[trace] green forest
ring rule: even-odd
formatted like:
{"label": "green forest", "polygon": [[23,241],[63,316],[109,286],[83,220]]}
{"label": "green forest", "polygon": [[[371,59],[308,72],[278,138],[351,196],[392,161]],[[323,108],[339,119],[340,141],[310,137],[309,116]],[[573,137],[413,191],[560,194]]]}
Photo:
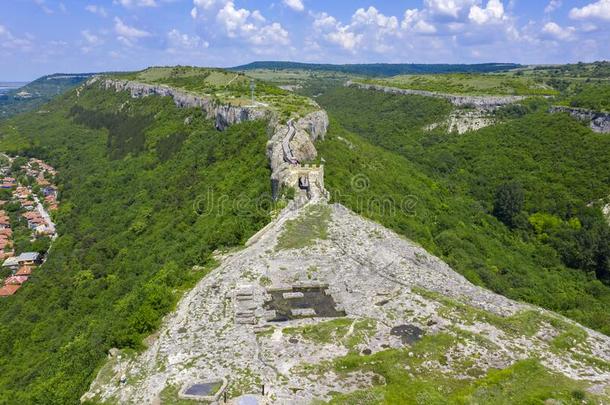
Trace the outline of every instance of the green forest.
{"label": "green forest", "polygon": [[[60,74],[41,77],[22,87],[0,95],[0,119],[5,119],[20,113],[27,112],[39,107],[48,102],[55,97],[73,88],[87,80],[92,74],[88,73],[86,74],[64,75]],[[23,90],[31,95],[25,98],[16,95]]]}
{"label": "green forest", "polygon": [[446,101],[416,96],[400,96],[340,87],[329,91],[316,99],[332,117],[328,137],[317,146],[326,163],[326,184],[334,199],[419,243],[433,253],[441,257],[472,282],[514,299],[532,303],[561,313],[606,334],[610,333],[610,229],[599,208],[589,206],[610,193],[610,138],[593,132],[568,116],[546,114],[538,101],[534,102],[515,118],[508,118],[504,123],[460,136],[442,131],[423,131],[424,126],[444,119],[451,108]]}
{"label": "green forest", "polygon": [[144,338],[157,328],[162,317],[172,309],[180,295],[214,266],[213,252],[241,244],[269,221],[270,201],[269,169],[265,154],[266,122],[239,124],[221,133],[197,110],[177,109],[170,98],[132,99],[127,93],[111,93],[91,88],[78,96],[71,92],[46,106],[47,114],[29,113],[4,122],[1,127],[3,151],[42,158],[57,167],[62,203],[56,219],[60,236],[53,244],[47,262],[18,294],[0,302],[0,403],[39,404],[77,404],[111,347],[140,350]]}
{"label": "green forest", "polygon": [[[33,112],[0,122],[0,151],[43,159],[58,169],[57,181],[62,203],[55,219],[60,235],[51,248],[48,261],[16,296],[0,301],[0,404],[77,404],[112,346],[129,352],[143,349],[144,339],[157,329],[163,316],[173,309],[179,297],[215,266],[214,252],[239,246],[268,222],[275,207],[270,197],[270,172],[266,156],[267,122],[240,123],[221,133],[196,109],[177,109],[170,98],[154,97],[135,99],[126,93],[105,92],[92,84],[78,96],[74,90],[44,106],[45,114]],[[504,108],[496,114],[502,123],[460,136],[438,129],[426,131],[422,128],[447,118],[453,107],[444,100],[415,96],[400,96],[346,88],[332,81],[302,90],[321,95],[315,100],[328,111],[331,122],[326,139],[317,143],[318,153],[325,160],[326,184],[333,199],[411,239],[443,259],[472,282],[509,297],[553,310],[610,335],[610,228],[595,203],[610,194],[610,137],[595,133],[566,114],[547,114],[548,100],[534,99],[519,108]]]}

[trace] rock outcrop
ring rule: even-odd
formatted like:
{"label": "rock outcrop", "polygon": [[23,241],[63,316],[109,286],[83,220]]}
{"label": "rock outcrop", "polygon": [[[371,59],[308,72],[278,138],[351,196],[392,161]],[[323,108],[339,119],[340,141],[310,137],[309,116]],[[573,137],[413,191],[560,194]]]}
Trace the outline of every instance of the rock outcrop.
{"label": "rock outcrop", "polygon": [[266,118],[270,115],[270,111],[254,106],[237,106],[220,104],[211,97],[203,97],[181,90],[164,85],[153,85],[133,81],[113,79],[108,78],[100,79],[96,77],[88,81],[87,84],[92,84],[101,79],[101,86],[107,90],[111,89],[117,91],[128,91],[133,98],[145,97],[153,95],[172,97],[175,104],[181,108],[201,108],[205,113],[207,118],[214,119],[216,128],[220,130],[225,130],[228,126],[242,122]]}
{"label": "rock outcrop", "polygon": [[[95,77],[88,81],[85,85],[92,85],[99,81],[102,88],[118,92],[127,91],[135,98],[154,96],[171,97],[178,108],[199,108],[203,110],[207,118],[214,119],[217,130],[223,130],[232,125],[247,121],[262,119],[269,119],[269,129],[270,139],[267,146],[267,154],[272,172],[271,178],[273,193],[275,197],[281,186],[286,185],[294,187],[295,174],[293,169],[298,168],[298,162],[304,162],[312,160],[318,156],[314,143],[319,139],[324,139],[329,123],[328,117],[325,111],[319,110],[300,118],[296,121],[291,120],[288,124],[279,123],[276,115],[269,110],[255,106],[237,106],[220,104],[212,98],[200,96],[164,85],[153,85],[134,81]],[[289,148],[292,162],[287,161],[285,152],[282,147],[283,142],[286,143],[286,137],[290,132],[290,138],[284,148]],[[317,178],[317,173],[323,173],[323,168],[315,168],[313,175]],[[326,194],[321,181],[321,189],[318,194]]]}
{"label": "rock outcrop", "polygon": [[363,89],[381,91],[386,93],[406,95],[418,95],[445,99],[456,106],[463,107],[471,107],[486,110],[492,110],[501,106],[518,102],[526,98],[525,96],[475,96],[459,95],[419,90],[407,89],[371,84],[360,83],[349,81],[345,85],[356,87]]}
{"label": "rock outcrop", "polygon": [[581,108],[558,106],[553,106],[549,111],[552,113],[567,113],[579,120],[588,123],[592,131],[599,133],[610,133],[610,114]]}
{"label": "rock outcrop", "polygon": [[440,127],[446,127],[446,130],[451,133],[456,132],[460,135],[472,131],[476,131],[488,126],[494,125],[496,122],[492,113],[488,111],[476,109],[472,110],[456,109],[452,111],[447,119],[443,121],[434,123],[424,127],[425,130],[430,131]]}
{"label": "rock outcrop", "polygon": [[[313,143],[319,139],[324,139],[329,123],[327,114],[322,109],[309,114],[292,123],[294,133],[289,141],[289,147],[294,157],[299,162],[311,161],[317,157],[317,151]],[[293,187],[293,178],[291,170],[295,164],[287,161],[285,155],[282,144],[290,133],[290,124],[283,124],[277,123],[274,127],[272,136],[267,145],[267,155],[269,159],[272,172],[271,178],[274,185],[274,191],[279,191],[280,186],[288,186]]]}
{"label": "rock outcrop", "polygon": [[[610,338],[539,308],[513,301],[472,284],[442,261],[415,244],[339,205],[322,205],[295,210],[289,206],[247,247],[222,258],[222,264],[199,282],[179,303],[176,310],[164,320],[161,330],[143,353],[109,359],[83,398],[96,403],[158,404],[161,397],[170,402],[170,394],[200,381],[228,380],[229,402],[241,394],[265,392],[258,404],[301,404],[331,400],[333,393],[372,388],[375,384],[375,374],[338,374],[330,364],[351,352],[367,356],[393,348],[421,360],[406,370],[414,376],[439,374],[462,381],[474,381],[489,370],[505,368],[522,359],[537,358],[547,368],[602,392],[610,386]],[[327,227],[327,238],[302,248],[287,248],[282,242],[287,236],[293,239],[300,228],[294,224],[321,224]],[[447,345],[438,361],[433,353],[434,344],[412,348],[422,336]],[[336,316],[344,329],[327,329],[330,339],[316,339],[328,325],[326,316]],[[310,300],[292,289],[318,288],[321,293]],[[287,308],[294,316],[277,320],[278,312]],[[556,341],[572,342],[570,350],[557,348]],[[281,306],[269,307],[276,299]],[[406,367],[401,356],[400,368]]]}

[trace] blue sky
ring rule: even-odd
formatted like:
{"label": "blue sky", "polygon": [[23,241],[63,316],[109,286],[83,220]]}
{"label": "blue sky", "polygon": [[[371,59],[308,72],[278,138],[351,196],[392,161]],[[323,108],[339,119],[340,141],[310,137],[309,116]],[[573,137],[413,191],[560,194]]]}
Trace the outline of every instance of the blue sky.
{"label": "blue sky", "polygon": [[0,0],[0,80],[26,80],[54,72],[82,72],[137,69],[152,65],[185,64],[207,66],[232,66],[256,60],[285,60],[338,63],[393,62],[416,63],[469,63],[490,62],[557,63],[610,59],[610,0],[353,0],[349,1],[291,0],[260,1],[256,0]]}

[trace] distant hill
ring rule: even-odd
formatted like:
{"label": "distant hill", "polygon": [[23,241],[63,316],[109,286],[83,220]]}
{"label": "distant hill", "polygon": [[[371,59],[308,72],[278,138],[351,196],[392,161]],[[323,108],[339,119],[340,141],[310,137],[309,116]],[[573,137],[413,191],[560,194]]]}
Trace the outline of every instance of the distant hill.
{"label": "distant hill", "polygon": [[55,74],[44,76],[16,89],[12,89],[0,95],[0,120],[24,112],[30,111],[49,101],[54,97],[80,84],[95,73],[84,73],[82,74]]}
{"label": "distant hill", "polygon": [[319,71],[331,71],[343,73],[371,76],[391,76],[403,74],[465,73],[473,72],[480,73],[493,72],[509,70],[523,67],[519,64],[505,63],[463,64],[388,64],[384,63],[368,64],[345,64],[341,65],[331,64],[321,64],[275,61],[260,61],[244,65],[234,67],[230,70],[244,71],[258,69],[271,69],[282,70],[293,69]]}

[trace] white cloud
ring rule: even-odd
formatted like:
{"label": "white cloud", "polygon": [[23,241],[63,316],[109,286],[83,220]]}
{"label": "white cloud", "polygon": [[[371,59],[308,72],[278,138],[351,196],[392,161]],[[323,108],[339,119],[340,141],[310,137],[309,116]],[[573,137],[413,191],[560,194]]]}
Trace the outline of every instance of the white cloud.
{"label": "white cloud", "polygon": [[84,43],[81,47],[81,51],[86,54],[92,51],[96,47],[103,44],[104,41],[97,35],[93,34],[88,30],[84,30],[80,32],[84,39]]}
{"label": "white cloud", "polygon": [[325,13],[314,15],[313,27],[315,32],[325,40],[332,44],[340,46],[343,49],[352,53],[362,49],[368,49],[377,52],[385,52],[391,49],[393,45],[389,38],[399,36],[401,26],[397,17],[393,16],[387,16],[380,12],[374,7],[370,6],[368,9],[361,8],[357,9],[352,16],[349,24],[341,24],[336,18]]}
{"label": "white cloud", "polygon": [[427,10],[429,10],[430,14],[439,16],[444,17],[450,17],[456,19],[472,5],[476,4],[476,0],[425,0],[424,4],[425,4]]}
{"label": "white cloud", "polygon": [[361,43],[363,36],[362,34],[356,34],[353,32],[348,31],[348,27],[342,27],[326,35],[326,39],[330,42],[336,44],[349,51],[354,51],[356,47]]}
{"label": "white cloud", "polygon": [[490,23],[501,21],[504,16],[504,8],[502,2],[499,0],[489,0],[486,7],[482,8],[476,5],[472,6],[469,13],[468,18],[475,23],[480,25]]}
{"label": "white cloud", "polygon": [[556,10],[562,6],[562,0],[550,0],[546,7],[545,6],[544,12],[547,14],[549,14]]}
{"label": "white cloud", "polygon": [[411,31],[424,34],[429,34],[437,32],[436,27],[432,24],[426,21],[425,18],[424,13],[416,9],[407,9],[404,14],[403,19],[401,23],[401,28],[406,31]]}
{"label": "white cloud", "polygon": [[568,40],[573,39],[575,31],[575,27],[568,27],[564,28],[560,26],[554,22],[549,22],[544,25],[542,30],[543,34],[552,39],[564,40]]}
{"label": "white cloud", "polygon": [[114,4],[119,4],[126,8],[139,7],[157,7],[157,5],[156,0],[114,0]]}
{"label": "white cloud", "polygon": [[359,8],[352,17],[352,27],[365,26],[371,26],[385,33],[395,33],[399,26],[398,19],[394,16],[386,16],[378,11],[375,7],[370,6],[368,9]]}
{"label": "white cloud", "polygon": [[278,22],[268,22],[259,10],[250,10],[243,8],[237,8],[232,0],[193,0],[194,7],[191,11],[191,16],[197,20],[201,20],[206,22],[205,27],[210,33],[210,35],[215,36],[221,35],[232,40],[248,43],[256,47],[261,47],[273,45],[288,45],[290,42],[288,31]]}
{"label": "white cloud", "polygon": [[4,26],[0,24],[0,48],[12,49],[19,50],[30,50],[32,47],[32,40],[25,38],[20,38],[16,37]]}
{"label": "white cloud", "polygon": [[233,2],[229,2],[217,13],[216,19],[224,28],[229,37],[236,37],[238,34],[238,30],[250,30],[250,28],[245,26],[247,20],[250,15],[250,11],[242,8],[237,10]]}
{"label": "white cloud", "polygon": [[283,0],[283,3],[290,8],[294,10],[299,12],[304,11],[305,8],[303,2],[300,0]]}
{"label": "white cloud", "polygon": [[149,32],[135,28],[126,24],[119,18],[115,17],[114,21],[115,23],[114,27],[115,31],[118,36],[117,39],[126,45],[131,46],[139,39],[140,39],[152,36]]}
{"label": "white cloud", "polygon": [[87,43],[91,45],[97,45],[101,43],[102,42],[99,36],[96,35],[92,33],[88,30],[85,30],[81,31],[81,34]]}
{"label": "white cloud", "polygon": [[248,41],[254,45],[260,46],[273,44],[284,45],[288,45],[290,42],[288,31],[283,28],[280,23],[274,22],[272,24],[266,25],[259,28],[255,31],[248,37]]}
{"label": "white cloud", "polygon": [[200,36],[194,35],[190,36],[190,35],[181,33],[178,29],[173,29],[167,33],[168,45],[168,50],[173,51],[177,49],[182,48],[190,50],[195,50],[201,48],[209,48],[209,43],[205,41],[201,40]]}
{"label": "white cloud", "polygon": [[599,19],[603,20],[610,21],[610,0],[600,0],[589,4],[581,8],[575,8],[571,9],[569,16],[573,19],[585,20],[588,19]]}
{"label": "white cloud", "polygon": [[39,6],[44,13],[49,14],[53,14],[53,10],[47,6],[45,0],[34,0],[34,3]]}
{"label": "white cloud", "polygon": [[323,11],[322,13],[315,15],[313,25],[314,29],[318,30],[322,30],[331,29],[337,26],[338,22],[335,17],[330,15]]}
{"label": "white cloud", "polygon": [[193,3],[196,8],[207,10],[211,9],[216,6],[218,5],[222,5],[226,4],[229,0],[193,0]]}
{"label": "white cloud", "polygon": [[99,15],[103,17],[107,17],[109,15],[108,14],[104,7],[90,4],[85,7],[85,10],[91,13]]}

